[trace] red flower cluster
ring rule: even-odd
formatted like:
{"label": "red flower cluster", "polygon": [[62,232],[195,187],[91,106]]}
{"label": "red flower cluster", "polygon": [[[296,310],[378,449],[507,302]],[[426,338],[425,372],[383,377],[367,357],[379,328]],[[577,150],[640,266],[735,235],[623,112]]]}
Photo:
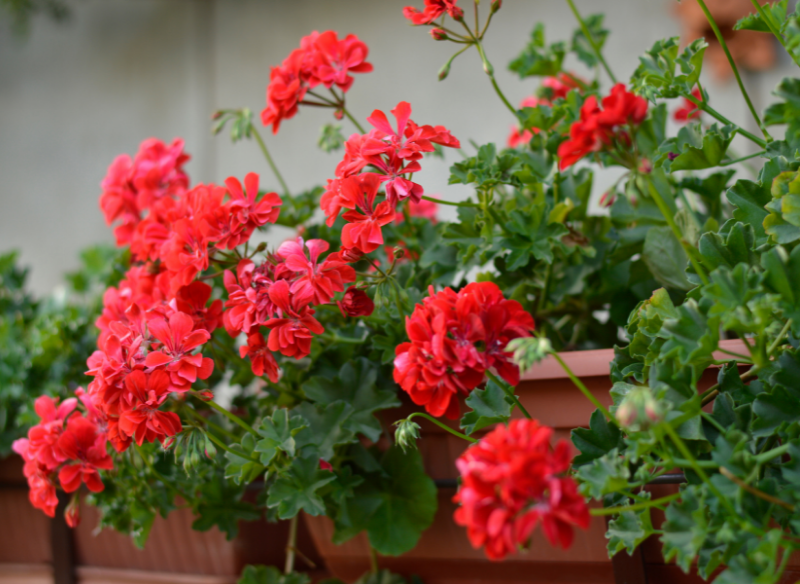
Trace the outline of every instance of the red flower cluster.
{"label": "red flower cluster", "polygon": [[647,100],[628,91],[622,83],[613,86],[610,95],[602,99],[602,108],[598,106],[596,98],[592,96],[588,97],[581,108],[581,119],[572,124],[570,131],[570,138],[561,144],[558,149],[561,170],[566,169],[588,154],[599,151],[618,142],[624,145],[629,145],[632,139],[627,130],[630,125],[638,125],[645,119],[647,111]]}
{"label": "red flower cluster", "polygon": [[100,205],[108,225],[116,223],[115,232],[117,245],[130,244],[134,237],[134,233],[141,222],[145,211],[154,207],[159,207],[162,199],[166,198],[171,200],[182,195],[188,187],[189,180],[182,167],[191,158],[183,152],[183,140],[175,139],[169,147],[159,140],[152,138],[141,143],[139,151],[133,160],[126,154],[118,156],[109,167],[107,175],[101,183],[102,193],[100,199]]}
{"label": "red flower cluster", "polygon": [[[407,102],[400,102],[392,112],[397,121],[397,130],[393,128],[382,111],[375,110],[367,120],[375,127],[365,135],[353,134],[345,144],[345,156],[336,169],[336,178],[328,181],[327,187],[321,198],[320,205],[326,216],[328,225],[332,226],[343,209],[347,210],[342,217],[349,223],[342,229],[342,247],[370,254],[383,243],[381,228],[396,219],[398,203],[408,200],[418,205],[422,200],[423,188],[404,176],[421,170],[420,160],[425,152],[434,152],[434,144],[456,148],[461,145],[444,126],[420,126],[410,119],[411,107]],[[385,188],[385,200],[375,204],[382,184]],[[378,172],[362,172],[368,165]]]}
{"label": "red flower cluster", "polygon": [[[682,108],[677,109],[674,113],[674,119],[679,122],[684,123],[700,117],[701,111],[696,104],[684,96]],[[692,90],[692,96],[696,99],[702,101],[702,95],[698,87]]]}
{"label": "red flower cluster", "polygon": [[[63,491],[75,492],[83,482],[93,492],[102,491],[104,487],[97,470],[110,470],[114,465],[106,450],[107,434],[104,418],[93,405],[90,397],[80,388],[77,393],[87,407],[86,415],[76,411],[78,399],[70,398],[59,404],[52,398],[43,395],[35,401],[35,410],[41,421],[29,430],[28,437],[14,441],[13,450],[24,459],[24,472],[30,489],[29,496],[31,504],[53,518],[58,502],[56,494],[56,475]],[[77,515],[70,518],[72,527],[77,523]]]}
{"label": "red flower cluster", "polygon": [[[520,102],[519,108],[531,107],[535,107],[539,105],[552,105],[555,100],[565,98],[570,90],[575,89],[581,89],[583,85],[579,79],[572,74],[561,73],[557,76],[550,76],[543,78],[541,86],[540,95],[527,97]],[[513,126],[507,140],[507,146],[510,148],[515,148],[528,143],[539,130],[534,127],[532,132],[528,130],[524,130],[520,131],[519,127]]]}
{"label": "red flower cluster", "polygon": [[479,442],[469,447],[456,463],[462,478],[461,487],[453,500],[461,505],[454,515],[455,522],[467,528],[468,537],[475,548],[483,546],[489,559],[498,560],[528,545],[532,533],[540,521],[545,535],[552,545],[569,548],[574,538],[573,525],[585,529],[589,527],[590,520],[589,509],[571,477],[558,476],[569,468],[572,458],[569,445],[566,440],[560,440],[554,449],[550,447],[553,429],[541,425],[536,420],[512,420],[508,426],[499,425]]}
{"label": "red flower cluster", "polygon": [[455,419],[459,414],[458,402],[454,397],[459,393],[468,393],[484,381],[486,371],[493,370],[511,385],[519,384],[519,370],[505,351],[508,342],[516,338],[530,336],[534,326],[533,319],[516,300],[506,300],[496,284],[488,282],[470,284],[456,293],[449,287],[438,293],[431,292],[406,320],[406,329],[410,342],[400,344],[396,349],[394,380],[407,392],[416,404],[423,405],[430,414]]}
{"label": "red flower cluster", "polygon": [[[253,371],[258,375],[266,374],[274,383],[278,378],[278,368],[275,357],[264,348],[299,359],[309,355],[312,336],[324,332],[322,325],[313,317],[315,311],[311,306],[330,303],[335,293],[343,291],[346,284],[356,280],[355,270],[337,253],[331,253],[321,262],[319,256],[330,248],[324,240],[304,240],[299,238],[281,244],[276,253],[258,267],[249,259],[240,260],[235,275],[230,271],[225,272],[224,281],[229,297],[225,304],[226,310],[223,316],[224,325],[229,334],[235,337],[242,333],[248,335],[248,344],[240,349],[241,357],[249,355],[253,364]],[[271,330],[266,344],[260,330],[261,325]]]}
{"label": "red flower cluster", "polygon": [[403,15],[415,25],[429,24],[437,19],[441,16],[446,13],[455,20],[461,20],[463,17],[463,11],[460,7],[456,6],[457,0],[424,0],[424,7],[422,12],[411,6],[403,8]]}
{"label": "red flower cluster", "polygon": [[321,33],[315,31],[301,40],[301,46],[290,53],[280,66],[271,68],[270,82],[267,88],[267,106],[262,112],[262,121],[265,126],[272,124],[274,134],[278,132],[281,122],[294,116],[307,91],[319,85],[323,85],[329,89],[335,85],[343,92],[347,92],[355,79],[349,73],[367,73],[373,71],[373,66],[366,61],[368,50],[367,45],[351,34],[340,40],[335,30]]}

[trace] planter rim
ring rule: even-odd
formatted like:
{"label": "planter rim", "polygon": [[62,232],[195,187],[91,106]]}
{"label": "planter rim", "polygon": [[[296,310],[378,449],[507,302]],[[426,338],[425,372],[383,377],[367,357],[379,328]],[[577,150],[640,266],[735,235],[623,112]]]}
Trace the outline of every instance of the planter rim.
{"label": "planter rim", "polygon": [[[593,377],[610,375],[610,362],[613,358],[614,349],[604,349],[564,352],[558,354],[578,377]],[[521,375],[521,380],[526,381],[567,378],[568,376],[554,356],[549,355]],[[738,352],[745,354],[749,352],[745,346],[745,342],[737,339],[719,341],[719,347],[729,351]],[[716,360],[724,360],[731,356],[716,351],[713,355]]]}

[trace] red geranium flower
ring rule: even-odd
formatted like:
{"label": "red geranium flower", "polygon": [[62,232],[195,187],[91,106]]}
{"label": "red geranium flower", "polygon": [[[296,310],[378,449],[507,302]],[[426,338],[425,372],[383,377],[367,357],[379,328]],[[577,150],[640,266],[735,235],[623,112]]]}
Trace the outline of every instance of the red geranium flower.
{"label": "red geranium flower", "polygon": [[122,438],[133,439],[139,447],[144,441],[151,442],[158,440],[165,445],[166,438],[174,436],[182,430],[182,426],[179,416],[173,412],[165,412],[158,409],[169,396],[170,390],[170,375],[163,371],[157,370],[148,375],[138,369],[130,373],[125,380],[126,393],[124,395],[118,422],[118,430]]}
{"label": "red geranium flower", "polygon": [[269,296],[279,309],[282,316],[268,320],[264,325],[271,329],[268,339],[269,350],[281,352],[285,356],[301,359],[310,353],[311,340],[314,334],[322,334],[325,328],[313,317],[314,311],[309,306],[300,304],[290,296],[289,284],[284,280],[280,280],[272,285],[269,290]]}
{"label": "red geranium flower", "polygon": [[149,323],[149,327],[154,337],[160,341],[163,346],[160,350],[149,352],[145,360],[145,366],[150,367],[158,367],[166,365],[166,370],[170,373],[171,385],[171,391],[188,391],[197,378],[204,379],[208,378],[213,371],[214,363],[212,359],[203,357],[201,353],[191,354],[190,351],[210,340],[210,334],[204,330],[193,330],[194,322],[191,316],[180,312],[175,312],[169,316],[169,320],[161,319],[155,319]]}
{"label": "red geranium flower", "polygon": [[99,492],[103,490],[104,486],[98,473],[98,469],[109,470],[113,468],[113,462],[106,450],[107,436],[99,430],[96,424],[82,416],[72,416],[69,420],[65,431],[59,439],[57,446],[65,458],[71,461],[59,470],[59,480],[63,489],[67,492],[75,492],[83,481],[91,492]]}
{"label": "red geranium flower", "polygon": [[343,291],[346,283],[355,281],[356,277],[355,270],[345,262],[336,254],[329,255],[324,262],[318,264],[319,255],[329,250],[329,244],[323,240],[315,239],[305,241],[299,236],[296,240],[284,242],[277,250],[277,255],[284,259],[283,268],[299,274],[295,276],[291,285],[290,292],[297,297],[299,301],[315,304],[328,304],[335,293]]}
{"label": "red geranium flower", "polygon": [[463,18],[463,10],[455,5],[458,0],[424,0],[424,8],[422,12],[413,7],[405,7],[402,14],[415,25],[428,24],[439,18],[446,12],[449,16],[455,20],[459,20]]}
{"label": "red geranium flower", "polygon": [[453,500],[461,505],[454,515],[455,523],[467,527],[467,534],[474,548],[483,547],[489,559],[498,560],[528,545],[532,533],[538,523],[542,523],[544,532],[551,544],[567,548],[572,544],[574,527],[588,528],[590,520],[588,508],[571,477],[558,476],[567,470],[571,462],[570,446],[562,439],[554,449],[549,445],[554,430],[533,420],[512,420],[508,426],[499,425],[479,442],[469,447],[456,463],[461,475],[461,487]]}
{"label": "red geranium flower", "polygon": [[243,359],[249,355],[251,362],[251,368],[255,376],[261,377],[266,374],[272,383],[277,383],[279,376],[279,368],[274,356],[268,348],[263,335],[259,332],[248,334],[247,345],[239,347],[240,355]]}
{"label": "red geranium flower", "polygon": [[362,316],[370,316],[374,310],[374,303],[364,291],[352,286],[348,288],[341,300],[336,302],[343,316],[349,316],[353,317]]}
{"label": "red geranium flower", "polygon": [[354,177],[346,178],[342,182],[343,206],[353,210],[346,212],[342,217],[349,223],[342,229],[342,245],[347,248],[356,248],[365,253],[370,253],[379,247],[383,242],[381,227],[389,223],[394,219],[395,211],[386,200],[373,207],[380,184],[380,176],[373,173],[365,173]]}

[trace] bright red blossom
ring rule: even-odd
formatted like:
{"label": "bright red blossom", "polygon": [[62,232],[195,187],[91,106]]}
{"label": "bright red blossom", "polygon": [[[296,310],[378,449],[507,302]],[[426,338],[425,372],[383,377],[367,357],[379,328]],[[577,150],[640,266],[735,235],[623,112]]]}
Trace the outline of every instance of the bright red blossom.
{"label": "bright red blossom", "polygon": [[366,61],[368,53],[367,45],[351,34],[340,40],[335,30],[321,33],[315,31],[301,40],[301,46],[290,53],[280,66],[271,68],[270,82],[267,88],[267,104],[261,115],[264,126],[272,125],[273,133],[277,133],[283,120],[291,118],[296,114],[308,90],[320,85],[330,88],[335,85],[343,92],[347,92],[354,80],[350,73],[365,73],[373,71],[373,66]]}
{"label": "bright red blossom", "polygon": [[560,169],[564,170],[588,154],[602,150],[616,143],[629,144],[631,140],[628,130],[628,126],[637,126],[645,119],[647,111],[647,100],[630,92],[621,83],[614,86],[609,95],[602,99],[602,109],[594,96],[588,96],[581,109],[581,118],[571,125],[569,139],[559,145],[558,151]]}
{"label": "bright red blossom", "polygon": [[461,20],[463,17],[463,10],[456,5],[457,0],[424,0],[424,9],[420,12],[417,8],[411,7],[405,7],[402,14],[415,25],[429,24],[441,16],[446,13],[455,20]]}
{"label": "bright red blossom", "polygon": [[454,515],[455,522],[467,528],[468,537],[475,548],[483,547],[489,559],[498,560],[527,546],[535,527],[541,522],[545,535],[552,544],[567,548],[572,544],[574,527],[588,528],[590,520],[588,508],[573,479],[562,475],[569,467],[572,458],[568,443],[561,439],[553,449],[550,445],[553,429],[539,424],[536,420],[511,420],[508,426],[499,425],[479,442],[469,447],[456,463],[461,475],[461,487],[453,500],[461,505]]}
{"label": "bright red blossom", "polygon": [[337,304],[343,316],[357,317],[360,316],[368,316],[372,314],[374,310],[374,303],[364,291],[352,286],[345,292],[342,299]]}
{"label": "bright red blossom", "polygon": [[417,405],[424,405],[429,414],[456,419],[459,414],[457,394],[466,394],[483,382],[487,370],[493,370],[510,384],[515,385],[519,382],[519,371],[504,349],[512,339],[530,335],[534,327],[534,320],[515,300],[506,300],[497,286],[490,282],[470,284],[457,293],[449,288],[425,298],[422,305],[417,305],[411,316],[406,318],[406,330],[410,341],[396,347],[394,379],[410,396]]}

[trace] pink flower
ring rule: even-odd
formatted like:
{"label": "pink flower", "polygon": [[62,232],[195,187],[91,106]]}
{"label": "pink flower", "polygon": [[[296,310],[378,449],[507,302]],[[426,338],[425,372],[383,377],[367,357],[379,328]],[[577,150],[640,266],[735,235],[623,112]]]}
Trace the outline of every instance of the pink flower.
{"label": "pink flower", "polygon": [[231,232],[239,234],[235,244],[229,243],[229,248],[242,244],[249,239],[255,229],[269,223],[274,223],[278,218],[283,200],[274,192],[267,193],[257,200],[258,194],[259,176],[254,173],[248,173],[245,178],[245,191],[243,192],[241,183],[235,177],[229,177],[225,182],[231,197],[230,207],[231,213]]}

